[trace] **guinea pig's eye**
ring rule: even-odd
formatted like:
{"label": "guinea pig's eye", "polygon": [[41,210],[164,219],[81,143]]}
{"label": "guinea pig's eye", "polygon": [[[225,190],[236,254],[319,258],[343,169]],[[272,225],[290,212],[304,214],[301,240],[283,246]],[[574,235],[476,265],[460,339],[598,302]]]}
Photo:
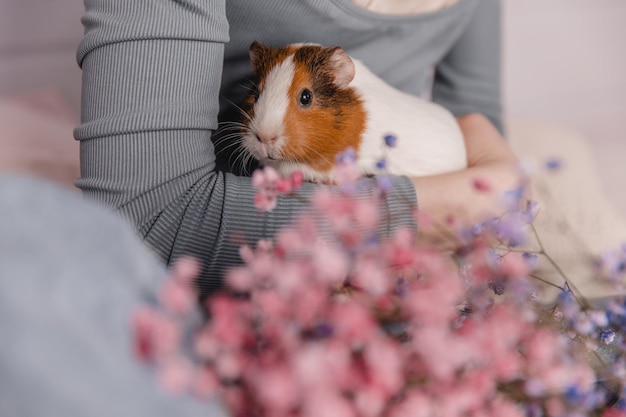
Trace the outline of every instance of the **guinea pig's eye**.
{"label": "guinea pig's eye", "polygon": [[305,89],[300,93],[299,104],[303,107],[307,107],[311,105],[313,99],[313,95],[311,91],[307,89]]}
{"label": "guinea pig's eye", "polygon": [[252,96],[255,104],[258,101],[260,93],[259,92],[258,88],[253,88],[252,91]]}

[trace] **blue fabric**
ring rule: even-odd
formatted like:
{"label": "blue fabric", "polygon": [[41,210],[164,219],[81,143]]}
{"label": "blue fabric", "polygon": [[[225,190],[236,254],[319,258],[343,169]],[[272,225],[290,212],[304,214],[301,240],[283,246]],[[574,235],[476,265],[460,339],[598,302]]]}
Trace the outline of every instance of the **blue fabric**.
{"label": "blue fabric", "polygon": [[173,397],[158,389],[151,370],[134,359],[129,328],[131,312],[143,301],[153,299],[158,284],[165,274],[164,266],[137,238],[127,223],[110,213],[83,200],[79,194],[38,180],[18,177],[0,177],[0,326],[0,417],[24,417],[61,416],[65,417],[214,416],[224,415],[215,403],[201,403],[189,397]]}

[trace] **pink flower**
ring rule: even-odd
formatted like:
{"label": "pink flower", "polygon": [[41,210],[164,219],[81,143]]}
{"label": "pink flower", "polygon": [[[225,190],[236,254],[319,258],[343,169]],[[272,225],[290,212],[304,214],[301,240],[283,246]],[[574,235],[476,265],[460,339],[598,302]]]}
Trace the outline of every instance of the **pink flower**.
{"label": "pink flower", "polygon": [[303,173],[300,171],[296,171],[291,174],[290,178],[291,188],[292,190],[299,189],[303,183],[304,177]]}
{"label": "pink flower", "polygon": [[378,327],[371,312],[363,306],[352,300],[347,300],[336,305],[330,314],[330,318],[334,325],[336,337],[352,346],[357,346],[371,339],[373,334],[379,331]]}
{"label": "pink flower", "polygon": [[456,371],[464,367],[472,356],[471,353],[460,338],[452,334],[445,327],[437,325],[419,329],[419,331],[414,332],[412,344],[411,348],[418,353],[426,368],[435,379],[448,380],[453,378]]}
{"label": "pink flower", "polygon": [[157,360],[168,356],[178,351],[180,343],[181,331],[176,322],[151,307],[142,307],[133,312],[132,329],[135,336],[135,354],[142,360]]}
{"label": "pink flower", "polygon": [[258,169],[253,172],[252,179],[252,183],[253,187],[260,189],[271,187],[275,185],[281,178],[279,173],[273,168],[268,166],[262,169]]}
{"label": "pink flower", "polygon": [[490,183],[487,179],[483,178],[475,178],[473,181],[473,188],[480,192],[489,192],[493,189]]}
{"label": "pink flower", "polygon": [[361,200],[356,203],[353,214],[355,219],[355,223],[366,230],[373,230],[378,226],[379,222],[379,216],[380,214],[378,201]]}
{"label": "pink flower", "polygon": [[260,211],[265,212],[272,211],[277,205],[277,195],[271,193],[263,192],[259,192],[254,197],[254,204],[256,208]]}
{"label": "pink flower", "polygon": [[253,378],[249,381],[252,385],[257,396],[266,411],[266,415],[271,416],[289,415],[289,411],[297,406],[302,393],[297,380],[295,380],[292,369],[283,363],[278,365],[265,367],[258,369]]}
{"label": "pink flower", "polygon": [[306,287],[306,291],[303,291],[297,294],[297,298],[293,299],[293,318],[302,325],[306,327],[310,326],[317,320],[328,312],[329,296],[329,289],[325,286],[318,283],[311,283]]}
{"label": "pink flower", "polygon": [[389,401],[389,397],[379,389],[373,386],[368,386],[358,390],[355,394],[354,404],[359,416],[366,417],[379,417],[383,415],[383,411]]}
{"label": "pink flower", "polygon": [[503,275],[509,278],[519,278],[526,277],[530,272],[528,265],[526,261],[521,253],[508,253],[504,258],[504,260],[499,269],[502,274]]}
{"label": "pink flower", "polygon": [[177,314],[184,314],[189,312],[197,306],[197,294],[193,286],[195,280],[199,275],[201,267],[199,261],[191,257],[182,257],[174,262],[170,272],[169,278],[162,282],[159,293],[161,303],[170,313]]}
{"label": "pink flower", "polygon": [[241,376],[246,366],[246,362],[240,353],[233,351],[222,351],[215,361],[215,372],[221,378],[229,380],[235,379]]}
{"label": "pink flower", "polygon": [[338,248],[330,246],[320,241],[315,245],[313,259],[312,259],[317,279],[332,286],[340,285],[346,280],[348,272],[348,262],[345,256]]}
{"label": "pink flower", "polygon": [[300,289],[302,288],[303,284],[309,281],[312,274],[312,268],[308,263],[286,262],[284,263],[277,263],[276,268],[276,272],[274,278],[277,291],[285,296],[296,293]]}
{"label": "pink flower", "polygon": [[288,179],[281,178],[279,173],[273,168],[268,166],[261,169],[257,169],[252,176],[252,184],[258,191],[254,198],[255,207],[261,211],[272,211],[276,206],[278,196],[289,193],[297,189],[301,186],[303,179],[303,174],[300,172],[295,172]]}
{"label": "pink flower", "polygon": [[292,358],[292,364],[296,376],[305,391],[313,390],[317,387],[326,387],[339,390],[339,386],[345,388],[351,386],[353,380],[349,370],[350,366],[351,354],[350,348],[334,343],[329,343],[321,342],[319,343],[307,343],[302,345],[300,349],[294,350]]}
{"label": "pink flower", "polygon": [[221,393],[221,397],[224,401],[230,413],[233,417],[241,417],[249,415],[250,406],[249,399],[245,397],[242,389],[238,386],[227,386],[222,389]]}
{"label": "pink flower", "polygon": [[458,316],[458,305],[461,301],[462,291],[460,280],[447,279],[447,276],[441,276],[433,275],[421,282],[413,283],[401,301],[402,306],[409,315],[411,322],[418,324],[427,324],[439,326],[446,326],[447,323]]}
{"label": "pink flower", "polygon": [[[492,401],[490,409],[492,417],[525,417],[526,415],[524,411],[516,404],[506,399],[501,396],[498,396]],[[558,414],[550,414],[555,416]]]}
{"label": "pink flower", "polygon": [[368,342],[364,350],[364,359],[367,365],[369,372],[369,385],[379,391],[383,398],[390,398],[402,388],[404,384],[404,375],[403,371],[404,363],[404,357],[400,346],[393,340],[383,336],[372,339]]}
{"label": "pink flower", "polygon": [[184,285],[191,287],[194,283],[201,271],[201,264],[199,260],[190,256],[184,256],[177,259],[173,264],[170,270],[170,279],[177,281]]}
{"label": "pink flower", "polygon": [[391,239],[383,243],[381,248],[383,256],[383,258],[391,267],[401,269],[412,265],[415,261],[417,252],[415,247],[416,243],[416,236],[414,232],[405,228],[401,228],[394,233]]}
{"label": "pink flower", "polygon": [[310,253],[318,238],[316,226],[313,219],[308,218],[300,217],[295,226],[285,228],[279,232],[276,239],[277,241],[277,253],[283,256],[299,254],[298,255]]}
{"label": "pink flower", "polygon": [[210,330],[219,341],[227,348],[236,348],[242,345],[250,331],[249,327],[251,311],[249,304],[244,301],[232,299],[224,295],[209,299],[208,304],[209,309],[212,314],[212,319],[208,325]]}
{"label": "pink flower", "polygon": [[142,306],[135,311],[132,316],[132,321],[131,325],[134,336],[134,350],[135,354],[140,360],[145,361],[152,360],[154,357],[154,343],[153,338],[155,317],[157,313],[152,307]]}
{"label": "pink flower", "polygon": [[[390,417],[430,417],[438,415],[436,405],[432,399],[434,398],[416,390],[409,390],[404,400],[399,404],[394,407]],[[452,416],[445,416],[448,417],[454,417]]]}
{"label": "pink flower", "polygon": [[378,295],[384,294],[390,290],[394,284],[393,276],[379,264],[378,260],[371,257],[365,257],[360,259],[356,265],[351,279],[351,283],[361,289],[371,294]]}
{"label": "pink flower", "polygon": [[278,319],[290,317],[291,309],[287,300],[275,291],[263,290],[259,291],[255,291],[252,296],[252,301],[258,308],[261,315],[268,319]]}
{"label": "pink flower", "polygon": [[197,305],[197,292],[190,286],[175,280],[166,280],[161,285],[159,292],[159,297],[162,305],[168,309],[172,314],[183,314],[187,313]]}
{"label": "pink flower", "polygon": [[602,417],[626,417],[626,410],[622,410],[615,408],[608,408],[603,412]]}
{"label": "pink flower", "polygon": [[186,391],[189,387],[192,381],[193,373],[193,368],[191,363],[187,359],[180,357],[176,358],[172,358],[164,362],[159,369],[157,380],[162,388],[169,393],[180,394]]}
{"label": "pink flower", "polygon": [[350,402],[339,393],[330,389],[325,389],[321,388],[318,390],[309,392],[306,398],[305,396],[302,417],[357,417],[354,409]]}
{"label": "pink flower", "polygon": [[208,328],[204,328],[195,335],[194,341],[194,351],[197,356],[201,359],[206,360],[214,360],[217,356],[220,351],[222,346],[220,342]]}
{"label": "pink flower", "polygon": [[229,287],[237,291],[241,291],[243,292],[251,290],[254,284],[254,276],[252,272],[248,268],[244,267],[237,268],[233,268],[227,271],[225,280]]}
{"label": "pink flower", "polygon": [[196,396],[203,399],[216,397],[220,391],[220,382],[212,369],[206,365],[196,370],[191,379],[191,383],[192,393]]}

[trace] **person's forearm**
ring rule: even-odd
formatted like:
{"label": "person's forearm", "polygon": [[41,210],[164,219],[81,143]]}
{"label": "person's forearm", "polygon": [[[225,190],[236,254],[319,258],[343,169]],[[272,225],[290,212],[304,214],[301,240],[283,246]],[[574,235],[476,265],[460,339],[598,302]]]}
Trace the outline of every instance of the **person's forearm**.
{"label": "person's forearm", "polygon": [[[493,125],[486,117],[476,114],[470,114],[457,118],[466,142],[468,153],[468,168],[464,170],[430,177],[414,178],[413,181],[419,201],[419,209],[430,216],[437,224],[447,226],[452,219],[463,224],[470,225],[484,220],[488,217],[499,214],[501,207],[501,198],[504,193],[519,186],[519,176],[517,160],[511,149]],[[442,234],[439,228],[420,228],[420,241],[439,243],[448,240],[446,234]],[[488,186],[489,190],[479,189],[484,185]],[[479,188],[475,185],[479,180]]]}

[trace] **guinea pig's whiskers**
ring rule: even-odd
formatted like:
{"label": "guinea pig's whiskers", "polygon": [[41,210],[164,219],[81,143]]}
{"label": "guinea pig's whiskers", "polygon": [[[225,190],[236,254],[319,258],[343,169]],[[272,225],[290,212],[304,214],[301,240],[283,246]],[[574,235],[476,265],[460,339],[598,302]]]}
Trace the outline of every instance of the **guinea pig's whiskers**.
{"label": "guinea pig's whiskers", "polygon": [[229,133],[221,135],[214,139],[214,144],[221,146],[228,146],[228,147],[243,143],[244,139],[244,135],[235,131],[234,133]]}
{"label": "guinea pig's whiskers", "polygon": [[235,121],[223,121],[218,124],[218,128],[216,132],[216,133],[220,133],[226,131],[236,131],[249,130],[248,126],[241,122]]}
{"label": "guinea pig's whiskers", "polygon": [[244,175],[250,175],[250,172],[248,168],[253,158],[251,154],[246,150],[238,153],[235,159],[232,164],[233,166],[237,166],[241,167],[241,170]]}
{"label": "guinea pig's whiskers", "polygon": [[231,125],[229,126],[223,126],[219,128],[216,132],[216,133],[229,132],[235,131],[236,132],[240,132],[248,129],[243,125]]}
{"label": "guinea pig's whiskers", "polygon": [[239,122],[222,122],[216,133],[216,137],[214,140],[216,151],[216,155],[221,155],[225,154],[229,155],[228,160],[228,165],[235,166],[232,160],[237,161],[240,154],[244,152],[244,146],[243,146],[245,131],[249,129]]}
{"label": "guinea pig's whiskers", "polygon": [[227,99],[225,100],[236,109],[240,114],[240,115],[244,117],[247,121],[252,122],[252,118],[250,116],[242,107],[231,100]]}
{"label": "guinea pig's whiskers", "polygon": [[[306,144],[305,147],[307,154],[314,156],[321,160],[325,160],[328,158],[324,155],[318,150],[311,145],[313,144]],[[298,162],[302,162],[300,161],[295,161]]]}
{"label": "guinea pig's whiskers", "polygon": [[246,85],[242,83],[237,84],[242,88],[250,92],[251,93],[256,93],[257,90],[258,92],[258,86],[253,82],[249,80],[248,80],[251,85]]}

